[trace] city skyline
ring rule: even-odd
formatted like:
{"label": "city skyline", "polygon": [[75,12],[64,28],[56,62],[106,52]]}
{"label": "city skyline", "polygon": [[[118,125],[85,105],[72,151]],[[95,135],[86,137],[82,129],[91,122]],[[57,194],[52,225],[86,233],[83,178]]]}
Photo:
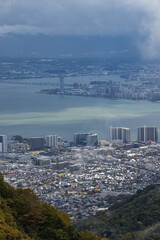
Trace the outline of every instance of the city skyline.
{"label": "city skyline", "polygon": [[36,137],[24,138],[24,141],[22,137],[23,136],[17,135],[17,140],[14,140],[15,136],[13,136],[13,138],[7,140],[7,136],[5,135],[0,135],[0,152],[7,152],[7,147],[9,142],[12,143],[12,141],[19,142],[18,138],[19,140],[20,138],[20,142],[24,142],[25,144],[29,144],[29,149],[26,147],[25,151],[31,150],[32,151],[37,151],[44,150],[47,148],[51,149],[60,147],[65,146],[69,147],[70,146],[93,146],[91,147],[99,146],[99,143],[104,140],[108,141],[111,143],[122,144],[126,144],[135,142],[140,143],[150,144],[159,142],[159,135],[158,128],[155,126],[147,126],[143,125],[145,126],[137,127],[137,135],[135,140],[131,139],[131,129],[129,128],[124,127],[110,126],[109,131],[109,133],[108,138],[106,135],[106,139],[100,139],[100,138],[97,133],[74,133],[73,136],[73,141],[67,141],[56,135],[48,135],[45,137]]}

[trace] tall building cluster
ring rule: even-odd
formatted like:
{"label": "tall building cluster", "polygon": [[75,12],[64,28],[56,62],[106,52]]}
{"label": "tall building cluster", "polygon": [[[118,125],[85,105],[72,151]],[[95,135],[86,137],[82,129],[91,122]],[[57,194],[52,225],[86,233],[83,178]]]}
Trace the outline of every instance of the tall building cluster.
{"label": "tall building cluster", "polygon": [[[33,151],[37,151],[45,149],[45,147],[50,148],[56,148],[60,146],[64,146],[66,143],[62,142],[61,138],[56,135],[49,135],[45,138],[46,137],[32,137],[28,140],[29,146],[30,144],[29,149]],[[137,142],[140,143],[158,142],[158,128],[155,126],[142,126],[137,128]],[[122,127],[113,127],[111,126],[109,130],[109,136],[110,142],[115,143],[129,143],[131,140],[131,130],[130,128]],[[74,146],[98,146],[99,141],[98,138],[98,134],[94,133],[75,133],[73,137],[73,142]],[[0,135],[0,152],[7,152],[8,143],[7,142],[7,136],[5,135]]]}
{"label": "tall building cluster", "polygon": [[[153,126],[142,126],[137,128],[137,142],[142,143],[146,143],[150,141],[157,142],[158,142],[158,131],[157,127]],[[110,127],[110,141],[113,142],[118,142],[125,143],[130,142],[130,138],[131,132],[129,128],[119,127]]]}

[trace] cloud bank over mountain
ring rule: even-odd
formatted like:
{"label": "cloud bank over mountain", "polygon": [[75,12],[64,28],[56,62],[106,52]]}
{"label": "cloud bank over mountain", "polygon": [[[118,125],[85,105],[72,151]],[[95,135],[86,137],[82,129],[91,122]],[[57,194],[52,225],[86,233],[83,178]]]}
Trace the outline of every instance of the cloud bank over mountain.
{"label": "cloud bank over mountain", "polygon": [[1,35],[8,33],[6,32],[23,33],[43,33],[47,34],[80,35],[117,35],[134,33],[140,31],[143,24],[147,20],[149,13],[150,6],[154,4],[143,4],[144,1],[113,0],[88,0],[90,1],[82,0],[41,0],[35,1],[27,0],[1,0],[0,5],[1,12],[0,15],[0,31]]}
{"label": "cloud bank over mountain", "polygon": [[18,34],[43,34],[51,36],[59,35],[68,36],[95,36],[106,37],[133,36],[139,48],[144,56],[151,58],[159,57],[158,51],[160,47],[160,4],[159,0],[101,0],[43,0],[34,0],[36,1],[28,0],[0,0],[0,36],[2,37],[9,33]]}

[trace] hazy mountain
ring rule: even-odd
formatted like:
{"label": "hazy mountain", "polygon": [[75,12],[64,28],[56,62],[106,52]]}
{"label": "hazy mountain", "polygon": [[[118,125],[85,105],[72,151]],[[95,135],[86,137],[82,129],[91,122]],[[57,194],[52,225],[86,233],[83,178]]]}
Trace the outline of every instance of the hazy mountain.
{"label": "hazy mountain", "polygon": [[49,36],[41,34],[35,35],[18,35],[11,34],[0,37],[0,57],[72,57],[105,57],[113,59],[116,59],[120,57],[123,59],[130,60],[130,59],[135,60],[139,59],[138,49],[135,46],[133,39],[128,37],[98,37],[94,36],[90,37],[62,36]]}

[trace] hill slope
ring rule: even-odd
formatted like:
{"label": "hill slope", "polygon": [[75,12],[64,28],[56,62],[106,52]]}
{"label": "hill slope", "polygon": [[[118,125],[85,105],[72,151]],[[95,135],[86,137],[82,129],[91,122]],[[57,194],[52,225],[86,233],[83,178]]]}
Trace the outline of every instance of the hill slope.
{"label": "hill slope", "polygon": [[78,225],[78,230],[83,230],[87,229],[97,234],[102,236],[106,236],[110,239],[119,240],[131,240],[146,239],[144,240],[160,239],[160,185],[151,185],[143,190],[139,190],[135,195],[129,196],[126,200],[114,205],[109,211],[101,212],[96,216],[89,219],[82,223]]}
{"label": "hill slope", "polygon": [[29,240],[33,239],[38,240],[87,240],[91,239],[96,240],[100,240],[100,238],[96,236],[89,232],[78,233],[71,224],[71,221],[66,213],[62,211],[58,211],[53,207],[41,201],[31,190],[27,189],[26,190],[20,189],[15,189],[8,184],[4,182],[3,178],[0,174],[0,240],[20,240],[24,239]]}
{"label": "hill slope", "polygon": [[108,211],[102,212],[98,215],[87,220],[77,226],[77,230],[87,230],[84,232],[77,232],[72,225],[67,213],[62,211],[58,211],[53,207],[41,201],[31,190],[15,189],[8,184],[4,182],[3,178],[0,174],[0,240],[23,240],[21,239],[31,240],[100,240],[100,237],[92,234],[89,230],[103,237],[106,237],[111,240],[160,240],[160,185],[155,185],[149,186],[143,190],[136,193],[120,203],[116,204]]}

